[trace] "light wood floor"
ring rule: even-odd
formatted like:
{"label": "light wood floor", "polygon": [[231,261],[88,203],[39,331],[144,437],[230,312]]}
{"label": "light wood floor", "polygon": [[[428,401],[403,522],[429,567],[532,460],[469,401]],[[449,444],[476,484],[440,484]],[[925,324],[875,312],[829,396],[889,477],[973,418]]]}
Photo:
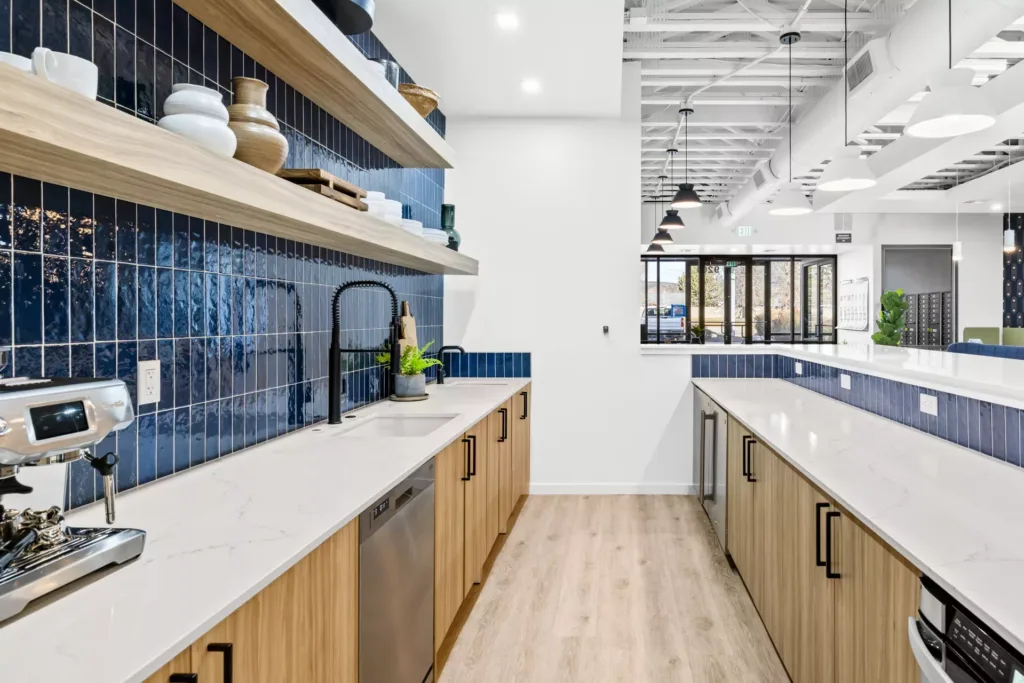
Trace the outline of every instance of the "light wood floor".
{"label": "light wood floor", "polygon": [[785,683],[789,681],[739,577],[731,569],[696,498],[678,496],[530,496],[450,656],[439,683],[667,683],[672,682]]}

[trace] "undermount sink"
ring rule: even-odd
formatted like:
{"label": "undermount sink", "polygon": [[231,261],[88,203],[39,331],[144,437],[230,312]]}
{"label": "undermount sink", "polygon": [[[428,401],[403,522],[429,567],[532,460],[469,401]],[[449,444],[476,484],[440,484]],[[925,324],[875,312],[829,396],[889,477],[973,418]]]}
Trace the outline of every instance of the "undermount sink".
{"label": "undermount sink", "polygon": [[346,430],[341,436],[345,437],[378,438],[409,438],[422,437],[428,435],[449,422],[456,417],[455,415],[409,416],[392,416],[379,415],[362,418],[354,417],[346,419],[346,423],[357,422],[354,426]]}

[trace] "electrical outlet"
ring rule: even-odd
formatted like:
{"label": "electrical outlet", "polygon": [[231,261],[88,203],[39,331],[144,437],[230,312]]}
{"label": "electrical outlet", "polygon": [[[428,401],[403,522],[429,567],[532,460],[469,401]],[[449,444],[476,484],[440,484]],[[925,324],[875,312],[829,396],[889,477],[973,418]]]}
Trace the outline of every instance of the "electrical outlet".
{"label": "electrical outlet", "polygon": [[138,364],[138,401],[140,405],[155,403],[159,403],[161,399],[160,380],[160,361],[156,360],[150,361],[140,361]]}
{"label": "electrical outlet", "polygon": [[921,393],[920,396],[920,409],[923,413],[937,417],[938,413],[938,405],[937,396]]}
{"label": "electrical outlet", "polygon": [[802,375],[803,373],[803,366],[801,362],[795,362],[795,374],[798,375]]}
{"label": "electrical outlet", "polygon": [[846,374],[841,374],[841,388],[845,390],[851,390],[851,376]]}

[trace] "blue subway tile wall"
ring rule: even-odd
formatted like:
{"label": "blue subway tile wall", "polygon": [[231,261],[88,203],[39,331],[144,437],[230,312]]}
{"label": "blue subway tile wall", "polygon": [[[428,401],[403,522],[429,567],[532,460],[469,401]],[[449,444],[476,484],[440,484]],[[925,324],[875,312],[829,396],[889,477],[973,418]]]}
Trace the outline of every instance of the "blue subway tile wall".
{"label": "blue subway tile wall", "polygon": [[526,378],[531,377],[531,353],[508,352],[502,353],[493,352],[487,353],[475,353],[445,353],[443,358],[446,376],[450,377],[473,378]]}
{"label": "blue subway tile wall", "polygon": [[[241,76],[256,78],[269,84],[267,108],[277,118],[290,146],[286,168],[322,168],[367,190],[378,190],[403,203],[403,216],[422,221],[426,228],[440,228],[440,208],[443,198],[444,173],[442,169],[404,169],[271,72],[169,0],[135,0],[94,2],[90,0],[0,0],[0,49],[27,57],[39,45],[92,60],[99,69],[99,100],[154,124],[162,113],[162,105],[174,83],[188,82],[216,89],[231,103],[232,77]],[[352,43],[368,58],[392,56],[372,33],[349,37]],[[24,242],[16,246],[31,251],[42,235],[46,250],[62,247],[37,228],[35,232],[23,234]],[[443,137],[445,130],[445,116],[438,111],[427,120]],[[412,81],[403,68],[403,79]],[[36,206],[39,199],[28,198]]]}
{"label": "blue subway tile wall", "polygon": [[[161,402],[136,407],[137,422],[100,445],[122,457],[116,472],[118,491],[127,490],[325,419],[330,294],[338,284],[355,279],[380,279],[390,283],[417,316],[419,339],[443,344],[443,278],[229,225],[220,224],[0,171],[0,345],[14,345],[13,362],[2,374],[121,378],[136,402],[137,361],[158,360],[161,365]],[[404,169],[169,0],[82,1],[76,0],[0,0],[0,50],[27,56],[38,44],[93,60],[99,67],[101,100],[129,114],[154,123],[172,83],[186,81],[220,89],[229,99],[232,76],[245,75],[269,82],[269,104],[291,146],[288,166],[317,167],[404,201],[404,213],[439,228],[444,175],[439,169]],[[382,291],[349,291],[342,302],[343,347],[379,347],[388,337],[389,300]],[[347,411],[388,395],[385,374],[367,353],[345,357]],[[71,509],[97,500],[103,486],[87,464],[70,464],[65,504]],[[390,56],[371,34],[351,38],[367,57]],[[430,122],[444,135],[444,116],[438,112]]]}
{"label": "blue subway tile wall", "polygon": [[774,354],[706,354],[704,355],[693,355],[691,361],[692,365],[691,370],[693,378],[773,378],[777,376],[775,370]]}

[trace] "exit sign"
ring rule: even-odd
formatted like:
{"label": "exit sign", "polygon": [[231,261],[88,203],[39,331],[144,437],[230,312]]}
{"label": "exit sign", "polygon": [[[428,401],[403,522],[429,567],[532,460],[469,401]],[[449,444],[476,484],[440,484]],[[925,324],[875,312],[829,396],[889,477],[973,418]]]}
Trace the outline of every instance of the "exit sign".
{"label": "exit sign", "polygon": [[753,237],[753,230],[752,226],[737,226],[737,237]]}

